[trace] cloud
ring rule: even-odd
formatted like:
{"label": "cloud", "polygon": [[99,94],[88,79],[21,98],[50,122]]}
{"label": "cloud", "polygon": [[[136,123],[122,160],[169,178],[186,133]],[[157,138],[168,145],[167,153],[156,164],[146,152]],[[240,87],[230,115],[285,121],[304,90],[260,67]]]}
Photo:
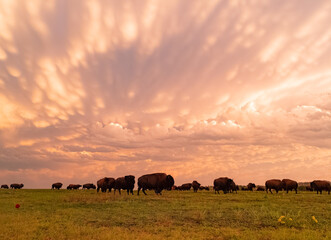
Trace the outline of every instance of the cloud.
{"label": "cloud", "polygon": [[197,1],[128,1],[121,3],[106,1],[81,2],[53,1],[37,1],[32,4],[27,2],[3,1],[0,13],[0,93],[0,157],[2,176],[1,181],[22,179],[33,187],[48,187],[40,179],[52,176],[52,180],[64,178],[69,181],[91,181],[107,175],[120,176],[129,173],[138,175],[156,171],[166,171],[173,174],[179,183],[196,178],[210,185],[214,177],[228,175],[243,183],[256,180],[263,184],[265,178],[283,176],[300,179],[327,178],[330,167],[327,160],[330,155],[331,70],[330,19],[331,4],[323,1],[294,1],[278,4],[271,2],[260,3],[252,1],[248,3],[215,1],[204,3]]}

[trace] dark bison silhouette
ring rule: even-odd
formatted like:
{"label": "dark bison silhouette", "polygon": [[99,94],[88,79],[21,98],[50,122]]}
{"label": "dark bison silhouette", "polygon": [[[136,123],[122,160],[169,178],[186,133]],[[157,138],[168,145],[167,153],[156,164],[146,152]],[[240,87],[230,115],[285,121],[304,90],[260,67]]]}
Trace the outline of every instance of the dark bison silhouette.
{"label": "dark bison silhouette", "polygon": [[15,189],[20,189],[24,187],[24,184],[20,184],[14,183],[15,184],[11,184],[10,187],[10,188]]}
{"label": "dark bison silhouette", "polygon": [[328,194],[330,194],[330,188],[331,190],[330,182],[323,180],[314,180],[314,181],[310,183],[310,187],[314,190],[317,191],[317,195],[319,191],[320,193],[321,194],[322,194],[322,190],[328,191]]}
{"label": "dark bison silhouette", "polygon": [[141,189],[145,195],[147,195],[145,191],[146,190],[154,190],[156,194],[160,194],[160,196],[163,189],[171,190],[171,189],[174,184],[174,180],[172,176],[164,173],[152,173],[154,174],[150,174],[144,175],[138,178],[138,196]]}
{"label": "dark bison silhouette", "polygon": [[199,190],[205,190],[209,191],[210,190],[209,187],[205,186],[201,186],[200,185]]}
{"label": "dark bison silhouette", "polygon": [[220,190],[221,190],[225,193],[224,194],[228,193],[232,188],[233,190],[233,184],[235,187],[235,185],[232,179],[225,177],[221,177],[214,180],[214,185],[215,195],[217,191],[218,195]]}
{"label": "dark bison silhouette", "polygon": [[265,187],[263,186],[257,186],[256,192],[257,191],[265,191]]}
{"label": "dark bison silhouette", "polygon": [[72,190],[75,189],[76,190],[80,188],[81,187],[83,186],[79,184],[69,184],[67,187],[68,190]]}
{"label": "dark bison silhouette", "polygon": [[92,183],[86,183],[85,185],[84,183],[82,189],[96,189],[96,186]]}
{"label": "dark bison silhouette", "polygon": [[108,188],[109,192],[111,192],[111,189],[114,188],[115,184],[115,180],[116,179],[112,178],[105,177],[97,181],[97,191],[98,193],[100,188],[102,192],[106,192]]}
{"label": "dark bison silhouette", "polygon": [[254,183],[250,183],[247,185],[247,189],[250,191],[254,191],[252,190],[257,187],[256,186]]}
{"label": "dark bison silhouette", "polygon": [[309,186],[306,186],[306,191],[313,191],[313,188]]}
{"label": "dark bison silhouette", "polygon": [[3,184],[5,185],[1,185],[1,188],[6,189],[10,188],[7,186],[9,185]]}
{"label": "dark bison silhouette", "polygon": [[197,192],[199,188],[201,185],[202,184],[198,183],[195,179],[192,183],[192,185],[194,192]]}
{"label": "dark bison silhouette", "polygon": [[297,194],[298,184],[296,181],[289,179],[283,179],[282,181],[284,190],[286,190],[287,194],[289,190],[292,191],[294,189]]}
{"label": "dark bison silhouette", "polygon": [[184,183],[186,184],[183,184],[177,188],[180,190],[183,191],[189,191],[192,187],[192,183]]}
{"label": "dark bison silhouette", "polygon": [[58,189],[58,190],[64,185],[62,183],[58,182],[57,183],[53,183],[52,185],[52,189]]}
{"label": "dark bison silhouette", "polygon": [[278,193],[278,191],[282,191],[283,187],[284,189],[284,184],[281,180],[277,179],[270,179],[272,180],[267,180],[265,184],[265,185],[266,190],[267,194],[269,189],[270,193],[272,193],[272,189],[276,190],[276,193]]}
{"label": "dark bison silhouette", "polygon": [[248,187],[244,186],[242,186],[241,189],[241,191],[249,191]]}
{"label": "dark bison silhouette", "polygon": [[126,175],[128,176],[118,178],[115,180],[114,191],[114,195],[117,189],[121,195],[121,189],[126,190],[127,190],[127,194],[131,193],[133,196],[133,191],[135,183],[135,176],[131,175]]}

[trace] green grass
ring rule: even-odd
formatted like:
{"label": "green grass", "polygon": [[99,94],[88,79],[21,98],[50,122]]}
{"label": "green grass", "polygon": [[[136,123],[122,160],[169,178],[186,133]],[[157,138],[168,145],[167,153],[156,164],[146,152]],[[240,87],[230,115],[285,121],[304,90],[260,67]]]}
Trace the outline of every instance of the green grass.
{"label": "green grass", "polygon": [[[80,190],[76,191],[60,190],[4,190],[0,189],[0,239],[122,239],[254,239],[331,239],[331,195],[317,195],[311,192],[290,193],[268,194],[264,192],[241,192],[237,194],[215,195],[212,191],[195,193],[191,192],[164,191],[162,196],[156,196],[153,192],[149,191],[147,196],[141,195],[127,196],[126,193],[121,195],[110,193],[98,193],[94,190]],[[277,222],[280,216],[285,216],[284,223]],[[22,206],[18,209],[14,208],[17,203]],[[313,220],[312,215],[317,219],[317,223]]]}

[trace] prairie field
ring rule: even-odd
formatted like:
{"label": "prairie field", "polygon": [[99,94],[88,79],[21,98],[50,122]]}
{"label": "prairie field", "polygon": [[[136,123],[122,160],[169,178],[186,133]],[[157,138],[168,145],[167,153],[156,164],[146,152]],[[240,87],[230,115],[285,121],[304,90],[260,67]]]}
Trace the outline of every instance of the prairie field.
{"label": "prairie field", "polygon": [[[122,195],[110,193],[96,193],[96,190],[32,190],[27,189],[15,190],[6,190],[0,189],[0,239],[135,239],[315,239],[331,239],[331,196],[325,193],[321,195],[311,192],[268,194],[264,192],[238,192],[238,194],[216,194],[212,191],[200,191],[196,194],[192,191],[163,191],[163,195],[157,196],[151,191],[147,191],[147,196],[141,195],[127,196],[126,192],[122,192]],[[17,203],[20,207],[16,208]]]}

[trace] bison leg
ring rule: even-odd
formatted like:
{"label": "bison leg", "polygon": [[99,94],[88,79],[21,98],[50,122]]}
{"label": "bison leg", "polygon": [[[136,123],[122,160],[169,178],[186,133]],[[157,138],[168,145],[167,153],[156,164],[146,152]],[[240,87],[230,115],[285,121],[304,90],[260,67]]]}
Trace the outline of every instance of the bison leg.
{"label": "bison leg", "polygon": [[147,195],[145,191],[145,188],[142,188],[143,193],[146,195]]}
{"label": "bison leg", "polygon": [[138,186],[138,191],[137,195],[139,196],[139,193],[141,188],[139,187]]}
{"label": "bison leg", "polygon": [[297,195],[297,188],[295,188],[295,191]]}

